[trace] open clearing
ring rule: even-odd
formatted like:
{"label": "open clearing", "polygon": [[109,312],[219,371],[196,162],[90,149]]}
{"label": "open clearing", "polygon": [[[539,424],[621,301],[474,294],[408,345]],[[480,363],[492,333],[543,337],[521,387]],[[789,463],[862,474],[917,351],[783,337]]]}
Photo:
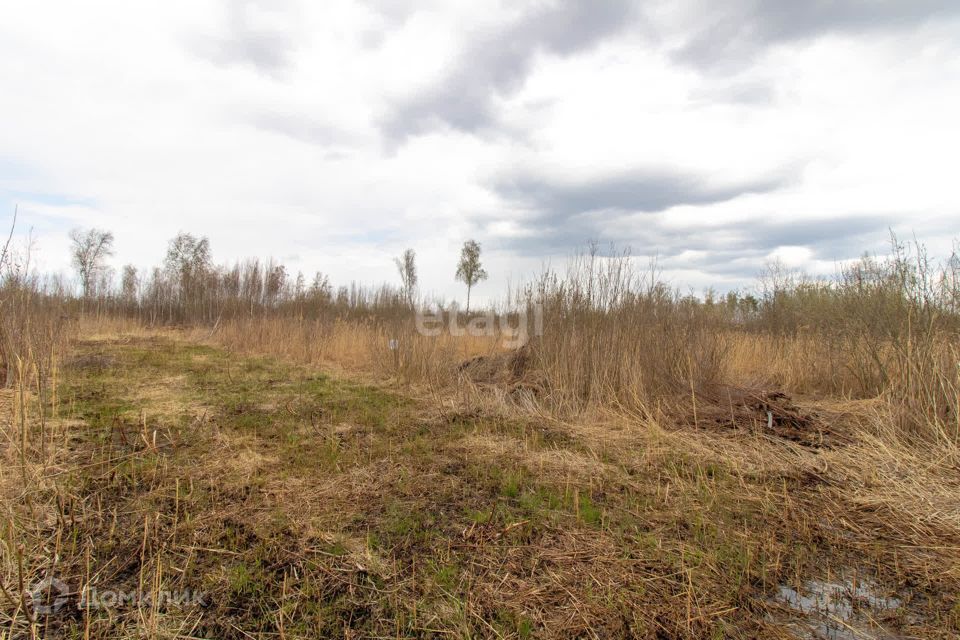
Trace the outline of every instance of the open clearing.
{"label": "open clearing", "polygon": [[[565,422],[471,407],[344,379],[282,361],[234,354],[169,332],[88,338],[75,345],[59,385],[58,416],[45,422],[51,451],[41,465],[30,466],[29,492],[12,466],[2,474],[10,521],[4,536],[5,554],[19,564],[27,585],[52,575],[71,586],[66,605],[28,625],[29,601],[4,623],[9,637],[306,638],[361,637],[949,638],[960,632],[957,485],[931,465],[929,477],[898,465],[843,425],[843,412],[770,395],[758,405],[731,400],[728,423],[704,410],[688,427],[663,428],[650,420]],[[77,595],[82,588],[154,594],[138,605],[86,608]],[[156,594],[188,590],[203,597],[192,603],[165,602]],[[912,486],[937,486],[942,502],[915,500]],[[830,429],[810,435],[811,416]],[[771,421],[750,421],[749,410]],[[18,546],[27,535],[38,544]]]}

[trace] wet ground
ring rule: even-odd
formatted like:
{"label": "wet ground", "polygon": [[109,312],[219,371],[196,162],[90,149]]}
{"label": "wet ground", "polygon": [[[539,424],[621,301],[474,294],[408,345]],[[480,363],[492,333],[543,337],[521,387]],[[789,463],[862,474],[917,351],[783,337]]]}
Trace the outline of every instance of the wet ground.
{"label": "wet ground", "polygon": [[774,600],[779,605],[795,613],[803,614],[804,621],[792,624],[799,637],[812,640],[899,640],[906,637],[889,631],[883,621],[899,618],[903,601],[895,595],[886,593],[867,578],[841,577],[831,581],[808,580],[799,588],[789,585],[781,585]]}

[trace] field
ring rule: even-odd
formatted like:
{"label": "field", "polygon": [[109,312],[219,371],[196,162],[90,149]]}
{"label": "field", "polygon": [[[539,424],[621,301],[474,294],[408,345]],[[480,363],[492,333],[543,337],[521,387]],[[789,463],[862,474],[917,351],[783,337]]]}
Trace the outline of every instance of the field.
{"label": "field", "polygon": [[[136,331],[81,335],[72,345],[59,377],[55,415],[45,416],[42,449],[22,472],[12,458],[3,467],[7,523],[3,536],[6,637],[307,638],[330,637],[705,637],[955,637],[960,629],[956,466],[888,449],[868,432],[872,401],[808,402],[771,393],[728,399],[723,418],[705,401],[695,424],[678,425],[594,415],[590,420],[560,420],[434,394],[281,359],[230,352],[187,331]],[[57,612],[28,619],[35,603],[18,597],[18,589],[53,574],[71,587]],[[122,607],[79,596],[80,588],[147,595]],[[184,603],[183,592],[202,595]]]}
{"label": "field", "polygon": [[0,293],[0,352],[3,367],[0,562],[0,638],[710,638],[956,638],[960,632],[960,353],[957,274],[897,255],[885,262],[866,260],[834,282],[775,280],[762,296],[684,297],[629,269],[629,258],[582,258],[563,276],[548,274],[515,297],[512,309],[488,317],[538,328],[513,345],[506,330],[428,334],[414,325],[409,296],[387,289],[308,299],[287,290],[267,298],[228,297],[229,273],[214,271],[186,297],[77,299],[9,275]]}

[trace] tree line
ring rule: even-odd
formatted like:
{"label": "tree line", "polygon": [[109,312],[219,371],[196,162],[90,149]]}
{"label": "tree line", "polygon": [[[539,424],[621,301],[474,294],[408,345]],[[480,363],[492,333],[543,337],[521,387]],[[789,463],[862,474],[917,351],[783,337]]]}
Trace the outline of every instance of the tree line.
{"label": "tree line", "polygon": [[[71,262],[78,280],[82,307],[102,310],[119,309],[140,315],[152,322],[214,321],[225,313],[233,314],[294,305],[302,311],[324,306],[363,313],[374,310],[414,308],[418,305],[418,272],[415,251],[410,247],[393,260],[400,278],[399,288],[386,285],[372,288],[354,284],[334,289],[327,275],[318,271],[308,280],[301,271],[292,276],[284,265],[274,260],[246,259],[229,266],[213,264],[210,239],[181,231],[169,241],[163,264],[145,272],[130,264],[122,267],[117,288],[115,273],[108,260],[115,255],[115,236],[109,231],[91,228],[71,230]],[[473,287],[489,277],[481,261],[481,246],[476,240],[467,240],[462,247],[454,278],[466,285],[468,312]]]}
{"label": "tree line", "polygon": [[[573,284],[589,308],[605,312],[625,301],[647,300],[654,309],[674,308],[701,317],[711,316],[725,325],[787,335],[801,331],[835,334],[841,331],[854,336],[875,335],[886,339],[917,327],[918,318],[937,317],[935,325],[954,324],[960,316],[960,259],[956,252],[940,265],[932,264],[921,244],[903,244],[893,237],[890,256],[866,257],[843,266],[834,278],[812,278],[774,264],[762,275],[753,293],[731,291],[721,295],[709,289],[701,295],[683,294],[652,274],[646,287],[617,286],[605,288],[612,297],[596,295],[605,281],[616,279],[629,255],[600,257],[594,245],[585,257],[590,265],[605,265],[614,272],[594,273],[594,266],[579,273],[590,273],[587,283],[571,282],[571,274],[546,274],[534,287],[525,289],[520,299],[506,301],[513,309],[533,301],[549,305],[559,291],[570,291]],[[393,260],[399,279],[398,285],[363,286],[355,283],[334,287],[325,273],[317,272],[309,279],[302,273],[292,274],[276,260],[245,259],[230,265],[214,266],[209,239],[181,232],[169,241],[163,264],[143,272],[129,264],[120,270],[119,287],[108,261],[114,254],[114,237],[108,230],[88,229],[71,231],[73,265],[81,288],[80,310],[117,311],[153,323],[216,322],[219,317],[271,312],[354,319],[409,318],[411,309],[428,302],[420,294],[416,251],[408,248]],[[479,243],[468,239],[462,246],[453,277],[466,286],[466,304],[469,312],[473,288],[488,277]],[[69,297],[69,288],[60,283],[51,289]]]}

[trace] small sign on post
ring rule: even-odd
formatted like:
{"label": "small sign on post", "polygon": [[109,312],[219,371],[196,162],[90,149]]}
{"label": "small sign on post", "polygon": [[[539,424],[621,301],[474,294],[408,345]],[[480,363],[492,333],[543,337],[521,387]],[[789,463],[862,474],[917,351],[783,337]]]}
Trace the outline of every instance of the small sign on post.
{"label": "small sign on post", "polygon": [[388,347],[393,353],[393,363],[395,372],[399,370],[399,361],[398,340],[391,338],[388,342]]}

